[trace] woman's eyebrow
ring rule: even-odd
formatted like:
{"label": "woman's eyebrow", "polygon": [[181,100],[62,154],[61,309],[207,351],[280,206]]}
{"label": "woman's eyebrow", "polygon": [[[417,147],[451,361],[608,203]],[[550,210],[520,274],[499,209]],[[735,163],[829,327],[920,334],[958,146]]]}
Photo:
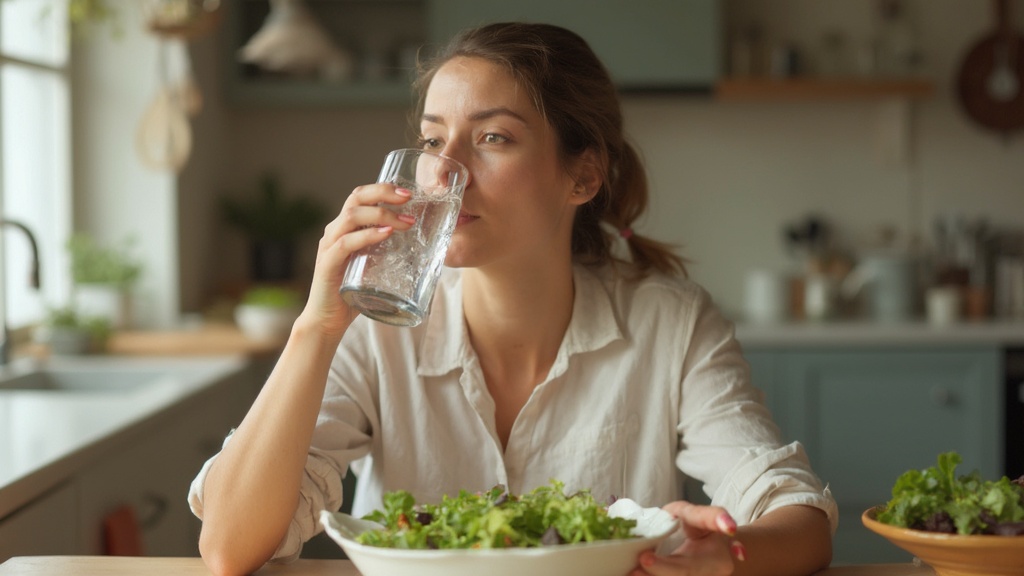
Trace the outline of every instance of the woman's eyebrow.
{"label": "woman's eyebrow", "polygon": [[[522,116],[516,112],[506,107],[496,107],[475,112],[469,115],[468,119],[472,121],[477,121],[484,120],[500,116],[507,116],[517,120],[523,124],[527,124],[527,120]],[[424,113],[421,117],[421,121],[442,125],[446,124],[444,118],[439,115]]]}

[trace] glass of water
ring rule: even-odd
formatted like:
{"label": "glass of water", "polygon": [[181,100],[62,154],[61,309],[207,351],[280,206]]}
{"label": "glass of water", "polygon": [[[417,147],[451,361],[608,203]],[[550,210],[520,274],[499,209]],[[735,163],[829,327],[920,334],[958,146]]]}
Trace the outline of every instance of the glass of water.
{"label": "glass of water", "polygon": [[401,214],[411,214],[416,223],[407,231],[396,231],[383,241],[352,254],[339,292],[346,303],[372,319],[397,326],[416,326],[426,317],[434,291],[457,220],[468,175],[468,168],[453,159],[419,149],[402,149],[389,152],[377,181],[409,190],[413,196],[402,205],[383,205]]}

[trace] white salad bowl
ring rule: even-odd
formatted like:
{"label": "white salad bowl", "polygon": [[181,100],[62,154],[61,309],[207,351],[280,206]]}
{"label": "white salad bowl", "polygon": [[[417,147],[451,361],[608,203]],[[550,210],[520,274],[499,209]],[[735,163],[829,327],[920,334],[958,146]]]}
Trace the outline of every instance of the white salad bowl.
{"label": "white salad bowl", "polygon": [[638,556],[642,551],[655,548],[677,528],[678,522],[660,508],[642,508],[625,497],[609,507],[609,515],[636,519],[638,524],[633,530],[635,538],[528,548],[412,550],[376,547],[361,544],[354,539],[363,531],[383,528],[378,524],[338,512],[321,511],[320,520],[329,536],[338,543],[363,576],[393,576],[399,574],[414,574],[422,576],[559,576],[578,574],[590,576],[623,576],[638,565]]}

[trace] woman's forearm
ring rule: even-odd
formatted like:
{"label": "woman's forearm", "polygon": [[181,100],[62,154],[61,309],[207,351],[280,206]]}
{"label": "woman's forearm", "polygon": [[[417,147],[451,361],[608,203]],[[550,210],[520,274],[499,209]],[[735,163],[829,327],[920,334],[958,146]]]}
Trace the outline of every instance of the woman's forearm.
{"label": "woman's forearm", "polygon": [[258,568],[269,559],[283,538],[296,509],[304,466],[321,403],[330,364],[339,341],[305,327],[301,318],[296,324],[274,369],[248,413],[210,469],[205,482],[203,495],[203,522],[200,540],[200,552],[211,570],[220,576],[248,573]]}
{"label": "woman's forearm", "polygon": [[809,575],[828,566],[832,557],[832,544],[830,523],[824,511],[810,506],[787,506],[772,511],[750,524],[739,528],[737,538],[743,543],[746,554],[745,561],[736,563],[735,576],[796,576]]}

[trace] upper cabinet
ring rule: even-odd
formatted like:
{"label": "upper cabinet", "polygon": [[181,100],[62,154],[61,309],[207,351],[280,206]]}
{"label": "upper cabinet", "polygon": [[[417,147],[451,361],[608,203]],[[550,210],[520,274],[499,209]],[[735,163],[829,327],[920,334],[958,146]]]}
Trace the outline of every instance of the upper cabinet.
{"label": "upper cabinet", "polygon": [[[283,21],[305,22],[304,15],[281,10],[270,19],[271,3],[266,0],[236,0],[225,35],[228,99],[237,104],[405,105],[411,101],[410,80],[418,49],[435,50],[463,28],[489,22],[516,20],[555,23],[572,29],[585,38],[609,69],[614,81],[624,91],[698,91],[710,93],[721,71],[720,0],[647,0],[641,4],[624,0],[595,1],[589,0],[306,0],[297,3],[348,62],[346,70],[328,66],[299,73],[269,71],[264,67],[239,60],[244,48],[265,26],[280,26]],[[276,28],[272,38],[278,41],[285,28]],[[299,49],[295,44],[277,50]]]}
{"label": "upper cabinet", "polygon": [[[794,19],[751,0],[601,0],[298,0],[292,1],[234,0],[224,36],[226,81],[229,100],[236,104],[266,105],[407,106],[411,101],[410,82],[417,57],[431,53],[462,29],[490,22],[515,20],[552,23],[568,27],[583,36],[606,65],[622,93],[664,92],[709,94],[720,100],[896,99],[906,101],[930,96],[934,87],[929,80],[887,70],[841,70],[842,62],[865,62],[866,44],[854,44],[853,38],[875,33],[878,26],[865,23],[869,9],[855,2],[841,18],[846,29],[813,23],[827,18],[802,18],[800,28],[786,29]],[[269,69],[289,58],[304,64],[311,53],[323,57],[319,64],[279,71]],[[262,51],[263,65],[242,60]],[[798,51],[791,37],[794,33],[805,34]]]}
{"label": "upper cabinet", "polygon": [[585,38],[606,66],[617,86],[624,91],[710,91],[720,74],[721,50],[721,13],[719,0],[647,0],[640,2],[629,0],[518,0],[514,1],[448,0],[432,0],[430,12],[431,41],[442,43],[462,29],[484,23],[504,21],[546,22],[570,28]]}
{"label": "upper cabinet", "polygon": [[[427,16],[429,0],[299,0],[294,2],[262,0],[232,0],[224,33],[224,64],[227,97],[232,103],[243,105],[331,105],[335,106],[406,105],[411,101],[410,79],[417,53],[428,41]],[[262,63],[251,61],[257,57],[262,58]]]}

